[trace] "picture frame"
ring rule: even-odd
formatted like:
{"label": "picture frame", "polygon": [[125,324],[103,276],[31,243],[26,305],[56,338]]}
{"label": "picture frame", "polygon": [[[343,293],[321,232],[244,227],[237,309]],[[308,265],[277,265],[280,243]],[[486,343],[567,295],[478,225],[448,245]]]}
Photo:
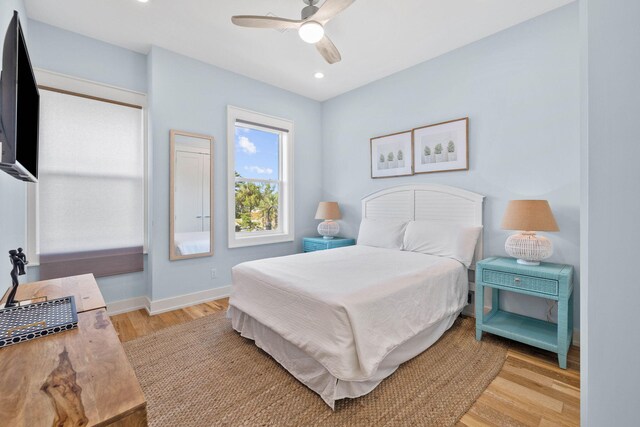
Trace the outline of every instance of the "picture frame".
{"label": "picture frame", "polygon": [[415,174],[455,171],[469,170],[469,118],[466,117],[412,129],[413,153],[413,169]]}
{"label": "picture frame", "polygon": [[375,137],[370,139],[370,156],[371,178],[386,178],[413,175],[413,158],[412,131],[404,131],[387,135]]}

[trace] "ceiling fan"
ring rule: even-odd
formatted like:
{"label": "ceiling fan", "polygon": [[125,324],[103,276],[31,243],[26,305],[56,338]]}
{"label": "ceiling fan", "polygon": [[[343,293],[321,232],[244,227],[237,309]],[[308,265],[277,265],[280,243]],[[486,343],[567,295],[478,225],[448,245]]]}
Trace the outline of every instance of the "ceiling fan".
{"label": "ceiling fan", "polygon": [[300,20],[295,20],[277,17],[244,15],[240,16],[233,16],[231,19],[234,24],[239,26],[257,28],[286,29],[294,29],[298,30],[299,35],[303,41],[315,45],[317,49],[327,62],[331,64],[341,61],[341,56],[338,50],[333,43],[326,35],[324,29],[324,25],[345,9],[352,4],[355,0],[327,0],[319,7],[315,6],[320,0],[302,0],[307,6],[302,9]]}

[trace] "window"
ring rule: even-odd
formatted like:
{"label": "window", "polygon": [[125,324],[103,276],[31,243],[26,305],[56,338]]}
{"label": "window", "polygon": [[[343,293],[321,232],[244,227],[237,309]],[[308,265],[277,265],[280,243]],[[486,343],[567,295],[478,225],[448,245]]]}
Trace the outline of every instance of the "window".
{"label": "window", "polygon": [[229,106],[228,111],[228,208],[228,220],[229,248],[281,242],[294,240],[293,222],[293,122]]}
{"label": "window", "polygon": [[[145,238],[145,171],[144,112],[141,106],[87,95],[93,84],[82,82],[81,93],[60,88],[73,79],[66,78],[59,87],[41,86],[40,153],[39,181],[30,197],[30,211],[35,213],[30,229],[31,251],[35,248],[42,279],[93,272],[97,277],[142,270]],[[120,90],[109,88],[113,95],[118,96]]]}

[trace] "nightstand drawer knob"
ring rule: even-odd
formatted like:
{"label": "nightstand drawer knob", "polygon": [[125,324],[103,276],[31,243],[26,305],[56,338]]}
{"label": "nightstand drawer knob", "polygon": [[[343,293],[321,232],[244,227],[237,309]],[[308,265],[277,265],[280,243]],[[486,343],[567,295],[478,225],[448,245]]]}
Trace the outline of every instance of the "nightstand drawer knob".
{"label": "nightstand drawer knob", "polygon": [[520,284],[521,282],[521,278],[517,277],[516,278],[515,276],[514,281],[516,284]]}

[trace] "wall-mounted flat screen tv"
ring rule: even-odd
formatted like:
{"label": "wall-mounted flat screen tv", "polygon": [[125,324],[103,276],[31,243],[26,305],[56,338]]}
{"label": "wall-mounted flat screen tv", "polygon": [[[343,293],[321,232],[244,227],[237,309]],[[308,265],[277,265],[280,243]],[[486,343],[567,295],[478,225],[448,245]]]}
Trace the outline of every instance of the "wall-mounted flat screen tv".
{"label": "wall-mounted flat screen tv", "polygon": [[5,37],[2,55],[2,70],[0,78],[1,101],[0,124],[0,141],[2,152],[0,164],[0,169],[19,179],[26,181],[37,182],[38,172],[38,153],[39,117],[40,97],[19,18],[15,11]]}

